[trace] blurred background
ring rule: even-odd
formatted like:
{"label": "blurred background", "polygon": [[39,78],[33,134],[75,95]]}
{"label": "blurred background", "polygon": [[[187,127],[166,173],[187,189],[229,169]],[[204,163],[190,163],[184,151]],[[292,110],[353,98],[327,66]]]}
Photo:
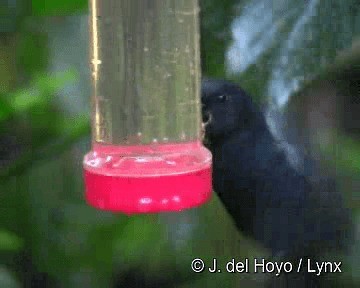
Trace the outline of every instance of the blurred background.
{"label": "blurred background", "polygon": [[[221,264],[231,260],[266,256],[269,252],[237,232],[215,195],[211,202],[199,208],[176,214],[147,215],[130,217],[97,211],[85,204],[82,171],[82,157],[90,148],[90,71],[88,63],[88,4],[86,0],[0,0],[0,288],[25,287],[180,287],[262,287],[266,275],[257,274],[205,273],[191,273],[190,264],[195,257],[210,261],[216,257]],[[336,177],[358,228],[360,223],[360,7],[357,0],[336,1],[320,0],[299,1],[291,0],[201,0],[201,54],[203,75],[231,79],[238,82],[255,97],[256,101],[268,104],[281,114],[283,118],[274,117],[274,134],[283,129],[294,142],[304,144],[313,156],[321,160],[323,167]],[[345,287],[360,287],[360,241],[356,241],[340,275]],[[360,240],[358,229],[355,239]]]}

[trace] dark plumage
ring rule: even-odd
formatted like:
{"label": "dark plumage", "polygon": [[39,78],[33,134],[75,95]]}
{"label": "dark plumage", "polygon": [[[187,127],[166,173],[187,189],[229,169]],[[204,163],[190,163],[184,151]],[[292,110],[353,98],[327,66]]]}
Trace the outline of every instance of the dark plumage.
{"label": "dark plumage", "polygon": [[[202,81],[202,111],[205,130],[205,144],[213,154],[213,187],[239,230],[255,239],[271,250],[274,256],[282,255],[285,260],[302,257],[316,258],[328,251],[343,249],[351,230],[349,211],[344,208],[341,196],[332,185],[323,185],[321,177],[314,177],[312,162],[304,161],[305,168],[297,169],[289,162],[285,151],[270,132],[263,114],[248,94],[237,85],[221,80],[215,80],[208,79]],[[311,275],[307,275],[296,287],[316,287],[318,281]],[[294,282],[287,285],[293,286]]]}

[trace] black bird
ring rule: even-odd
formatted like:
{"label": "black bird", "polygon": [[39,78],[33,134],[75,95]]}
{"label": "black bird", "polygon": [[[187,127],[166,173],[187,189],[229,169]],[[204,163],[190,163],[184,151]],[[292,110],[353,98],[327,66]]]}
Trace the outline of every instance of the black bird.
{"label": "black bird", "polygon": [[[264,114],[247,93],[236,84],[222,80],[206,79],[202,81],[202,91],[201,95],[203,123],[205,131],[204,143],[213,154],[213,187],[228,212],[241,232],[252,237],[271,250],[274,257],[281,257],[287,261],[297,261],[301,258],[317,261],[328,251],[337,251],[345,248],[347,239],[351,237],[351,219],[349,211],[345,208],[340,193],[320,177],[315,176],[312,160],[304,160],[304,167],[296,167],[290,163],[287,153],[269,130]],[[282,286],[275,280],[271,287],[320,287],[319,277],[305,272],[301,276],[297,275],[288,276],[287,284]]]}

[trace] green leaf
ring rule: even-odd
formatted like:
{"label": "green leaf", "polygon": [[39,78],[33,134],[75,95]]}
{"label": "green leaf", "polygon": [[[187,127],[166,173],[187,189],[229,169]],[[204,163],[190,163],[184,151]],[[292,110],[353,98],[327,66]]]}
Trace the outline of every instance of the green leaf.
{"label": "green leaf", "polygon": [[336,168],[344,169],[349,172],[356,171],[360,171],[360,144],[356,141],[349,137],[341,134],[338,131],[335,135],[336,142],[336,146],[321,144],[319,147],[324,154],[325,155],[329,155],[332,157],[329,157],[330,161],[338,167]]}
{"label": "green leaf", "polygon": [[0,98],[0,123],[6,120],[10,117],[16,114],[20,115],[31,110],[36,110],[49,104],[52,96],[57,90],[75,81],[78,77],[76,70],[67,70],[69,71],[62,72],[52,75],[40,74],[34,77],[32,83],[30,83],[29,87],[19,89],[9,95],[3,99]]}
{"label": "green leaf", "polygon": [[23,248],[23,240],[13,233],[9,231],[5,230],[0,230],[0,250],[11,251],[17,251]]}
{"label": "green leaf", "polygon": [[70,83],[75,80],[77,75],[75,71],[71,70],[64,72],[53,75],[39,75],[35,77],[32,84],[29,88],[25,89],[19,90],[12,95],[10,104],[16,113],[21,113],[27,110],[32,109],[39,105],[44,105],[48,103],[52,94],[65,85]]}
{"label": "green leaf", "polygon": [[50,0],[52,1],[44,0],[32,0],[32,14],[35,16],[46,16],[67,15],[86,11],[88,4],[88,0]]}

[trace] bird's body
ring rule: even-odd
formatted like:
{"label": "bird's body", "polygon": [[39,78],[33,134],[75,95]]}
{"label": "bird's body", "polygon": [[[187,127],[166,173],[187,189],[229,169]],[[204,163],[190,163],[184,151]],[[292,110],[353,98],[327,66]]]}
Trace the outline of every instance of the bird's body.
{"label": "bird's body", "polygon": [[[350,225],[349,213],[343,206],[341,195],[334,189],[326,189],[320,185],[315,185],[306,174],[313,169],[296,169],[288,160],[286,153],[277,142],[268,128],[263,114],[256,106],[246,92],[236,85],[222,80],[204,80],[202,84],[202,111],[205,124],[205,144],[213,154],[213,187],[239,230],[263,244],[267,248],[271,250],[274,256],[280,255],[290,258],[304,257],[315,258],[329,251],[340,249],[344,247]],[[304,283],[293,287],[316,287],[317,280],[307,278]],[[305,165],[311,162],[305,161]]]}

